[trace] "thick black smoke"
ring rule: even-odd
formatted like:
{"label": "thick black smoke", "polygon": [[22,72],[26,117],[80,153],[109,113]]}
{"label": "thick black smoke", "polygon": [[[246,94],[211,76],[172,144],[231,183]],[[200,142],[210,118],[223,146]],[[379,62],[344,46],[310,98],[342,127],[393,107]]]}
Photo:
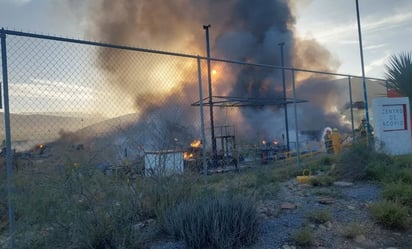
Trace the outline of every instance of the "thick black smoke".
{"label": "thick black smoke", "polygon": [[[203,25],[210,24],[212,57],[281,66],[279,43],[285,42],[284,51],[285,65],[290,67],[307,68],[322,71],[335,71],[338,65],[329,52],[323,48],[314,40],[301,40],[295,33],[295,20],[291,2],[286,0],[228,0],[224,1],[212,0],[175,0],[171,1],[159,0],[98,0],[91,1],[89,34],[91,38],[117,44],[124,44],[155,49],[205,55],[205,43]],[[340,89],[336,85],[329,83],[334,80],[329,77],[307,73],[296,73],[297,97],[310,101],[304,104],[299,104],[299,129],[321,129],[328,125],[340,126],[338,113],[328,111],[329,106],[340,105],[339,94]],[[240,66],[230,71],[234,76],[222,79],[218,86],[214,87],[214,95],[226,95],[238,97],[269,98],[282,98],[282,84],[281,71],[247,66]],[[266,136],[279,136],[284,130],[283,108],[273,107],[256,108],[245,108],[240,111],[243,123],[240,128],[249,131],[255,131]],[[118,65],[133,68],[124,61],[125,56],[115,56],[119,51],[101,49],[97,60],[101,69],[117,79],[112,81],[126,93],[131,93],[130,89],[137,84],[144,86],[147,82],[137,79],[131,79],[117,71]],[[154,100],[147,93],[135,94],[136,105],[143,114],[149,116],[151,112],[160,110],[169,104],[165,100],[197,94],[195,85],[190,87],[173,91],[162,95],[163,101]],[[288,97],[292,97],[291,88],[291,75],[288,71],[286,76]],[[192,117],[189,110],[186,120],[190,120]]]}

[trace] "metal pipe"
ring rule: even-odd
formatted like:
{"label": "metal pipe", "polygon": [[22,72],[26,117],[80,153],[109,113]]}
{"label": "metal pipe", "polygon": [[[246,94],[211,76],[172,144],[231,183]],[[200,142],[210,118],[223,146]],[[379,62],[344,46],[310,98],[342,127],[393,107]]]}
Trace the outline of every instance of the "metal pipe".
{"label": "metal pipe", "polygon": [[7,59],[6,36],[4,29],[1,29],[0,34],[1,43],[2,65],[3,86],[4,102],[4,112],[5,134],[6,157],[7,177],[7,190],[9,221],[9,238],[10,236],[9,248],[14,248],[14,223],[15,219],[14,214],[14,209],[12,199],[12,191],[13,193],[12,181],[13,171],[12,173],[13,158],[11,144],[11,138],[10,115],[9,103],[8,84],[8,76]]}
{"label": "metal pipe", "polygon": [[296,95],[295,78],[295,72],[296,71],[292,70],[292,77],[293,95],[294,113],[295,122],[296,146],[296,155],[298,168],[301,168],[300,161],[300,152],[299,137],[299,133],[297,111]]}
{"label": "metal pipe", "polygon": [[283,42],[282,42],[278,44],[280,46],[281,54],[281,59],[282,75],[283,93],[283,97],[285,102],[284,106],[285,118],[286,139],[286,148],[288,152],[290,150],[289,139],[289,135],[288,116],[287,110],[286,95],[286,89],[285,74],[285,70],[284,65],[285,67],[284,60],[284,47],[285,43]]}
{"label": "metal pipe", "polygon": [[217,155],[217,149],[215,135],[214,127],[213,102],[212,95],[213,97],[212,90],[211,72],[210,59],[210,52],[209,33],[209,29],[211,26],[210,24],[208,25],[204,25],[203,27],[206,33],[206,40],[207,60],[207,66],[208,82],[209,98],[210,118],[211,130],[212,150],[212,154],[213,164],[215,160]]}
{"label": "metal pipe", "polygon": [[201,127],[202,155],[203,175],[207,175],[208,170],[206,160],[206,141],[204,125],[204,121],[203,104],[203,94],[202,85],[201,68],[201,64],[200,57],[197,58],[198,69],[198,73],[199,91],[199,97],[200,117]]}
{"label": "metal pipe", "polygon": [[370,126],[369,119],[368,102],[366,85],[365,72],[364,66],[363,47],[362,42],[361,27],[360,22],[359,7],[358,0],[356,0],[356,6],[357,22],[358,30],[359,44],[360,50],[361,66],[362,72],[363,92],[364,97],[365,115],[367,132],[366,136],[367,142],[369,139],[370,133],[371,131]]}

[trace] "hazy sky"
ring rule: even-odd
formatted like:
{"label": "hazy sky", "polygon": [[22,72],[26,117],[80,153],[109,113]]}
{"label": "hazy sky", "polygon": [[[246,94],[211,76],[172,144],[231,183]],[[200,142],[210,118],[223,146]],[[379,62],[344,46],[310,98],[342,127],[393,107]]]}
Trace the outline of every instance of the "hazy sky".
{"label": "hazy sky", "polygon": [[[299,35],[306,38],[314,39],[327,48],[341,63],[339,72],[351,74],[360,75],[361,71],[356,16],[356,9],[355,0],[295,0],[297,8],[296,13],[297,22],[296,27]],[[410,51],[412,42],[412,0],[359,0],[360,13],[361,19],[366,76],[382,78],[384,74],[384,65],[390,55],[404,51]],[[68,37],[83,38],[87,22],[84,16],[85,11],[83,7],[86,0],[0,0],[0,27],[24,31]],[[66,11],[61,7],[70,1],[77,1],[79,8]]]}
{"label": "hazy sky", "polygon": [[[408,0],[359,0],[359,9],[361,24],[365,69],[367,76],[382,78],[384,75],[384,69],[383,65],[388,62],[388,56],[402,52],[412,50],[412,1]],[[302,5],[297,15],[297,27],[300,34],[305,37],[311,37],[323,45],[341,61],[340,72],[361,75],[361,67],[356,12],[356,4],[355,0],[313,0],[307,5]]]}

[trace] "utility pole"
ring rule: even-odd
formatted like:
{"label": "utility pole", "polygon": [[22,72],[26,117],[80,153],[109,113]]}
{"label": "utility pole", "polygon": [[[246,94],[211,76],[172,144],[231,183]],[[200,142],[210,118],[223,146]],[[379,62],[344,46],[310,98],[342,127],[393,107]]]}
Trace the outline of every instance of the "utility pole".
{"label": "utility pole", "polygon": [[283,91],[284,106],[285,118],[286,137],[286,148],[288,152],[290,150],[289,143],[289,138],[288,119],[287,107],[286,94],[286,88],[285,77],[284,52],[284,47],[285,43],[283,42],[282,42],[278,44],[280,46],[281,58],[282,75]]}
{"label": "utility pole", "polygon": [[367,133],[366,137],[367,141],[369,141],[369,137],[371,132],[370,125],[369,117],[368,104],[367,92],[365,76],[364,62],[363,51],[362,39],[361,32],[361,28],[359,10],[359,5],[358,0],[356,0],[356,6],[357,20],[358,32],[359,42],[360,52],[361,64],[362,72],[363,90],[364,98],[365,114]]}
{"label": "utility pole", "polygon": [[217,155],[217,147],[216,143],[214,127],[213,106],[213,101],[212,86],[211,75],[210,56],[210,52],[209,33],[209,29],[211,26],[210,24],[208,25],[203,25],[203,29],[205,30],[206,36],[206,40],[207,60],[207,68],[208,80],[209,100],[210,115],[211,131],[212,152],[212,162],[215,163]]}

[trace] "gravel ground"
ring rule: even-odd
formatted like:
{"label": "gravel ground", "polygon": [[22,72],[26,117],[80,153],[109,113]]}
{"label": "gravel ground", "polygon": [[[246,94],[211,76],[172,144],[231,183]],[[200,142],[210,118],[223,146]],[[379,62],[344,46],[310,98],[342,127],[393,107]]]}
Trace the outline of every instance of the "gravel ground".
{"label": "gravel ground", "polygon": [[[262,220],[260,230],[261,236],[255,245],[244,249],[283,249],[304,248],[327,249],[405,249],[412,248],[412,232],[407,232],[402,233],[385,230],[376,224],[369,215],[368,208],[371,203],[379,199],[381,187],[372,183],[356,183],[350,186],[313,187],[297,183],[294,179],[281,184],[280,190],[275,200],[260,203],[258,209]],[[314,233],[314,245],[307,247],[298,247],[292,238],[294,233],[307,225]],[[331,220],[323,224],[312,223],[308,218],[309,213],[327,208],[332,217]],[[366,229],[363,233],[351,239],[345,238],[344,231],[352,223],[360,224]],[[149,249],[186,249],[183,242],[167,242],[152,247]]]}
{"label": "gravel ground", "polygon": [[[315,248],[338,248],[336,243],[343,243],[340,241],[335,241],[342,236],[336,236],[332,230],[333,227],[340,223],[348,223],[354,220],[362,220],[369,219],[368,213],[366,207],[369,203],[378,199],[380,190],[379,186],[369,183],[362,183],[344,187],[333,186],[331,187],[314,187],[300,184],[293,180],[283,183],[278,196],[278,203],[290,203],[296,205],[296,208],[288,209],[281,209],[274,219],[266,219],[262,222],[260,239],[251,249],[272,249],[292,247],[296,245],[292,239],[293,234],[303,227],[310,226],[316,235],[315,244]],[[307,216],[311,213],[324,209],[332,215],[331,221],[326,224],[311,224]],[[326,231],[317,231],[322,229]]]}

